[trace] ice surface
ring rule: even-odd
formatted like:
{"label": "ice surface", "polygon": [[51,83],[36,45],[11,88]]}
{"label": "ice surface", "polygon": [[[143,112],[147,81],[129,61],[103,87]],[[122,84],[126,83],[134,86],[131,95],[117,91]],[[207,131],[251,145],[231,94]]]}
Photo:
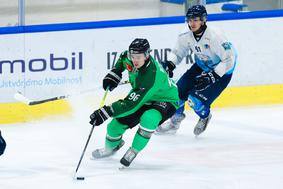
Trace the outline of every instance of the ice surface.
{"label": "ice surface", "polygon": [[136,158],[129,169],[119,170],[120,165],[119,161],[130,145],[136,129],[128,130],[124,137],[126,144],[112,157],[101,160],[90,160],[91,151],[103,146],[107,123],[99,127],[95,128],[88,148],[77,175],[86,177],[84,181],[74,181],[72,177],[91,128],[88,123],[90,114],[98,103],[89,104],[73,98],[74,113],[70,116],[61,116],[48,118],[27,123],[10,125],[0,125],[0,129],[7,142],[7,148],[5,154],[0,157],[0,189],[42,189],[59,188],[70,189],[74,188],[93,189],[110,189],[114,188],[133,189],[157,188],[168,189],[174,188],[205,189],[278,189],[283,188],[283,105],[264,106],[240,108],[233,108],[213,109],[211,121],[206,131],[197,138],[193,134],[193,130],[198,118],[192,111],[186,111],[187,116],[176,135],[159,136],[154,135],[146,148]]}

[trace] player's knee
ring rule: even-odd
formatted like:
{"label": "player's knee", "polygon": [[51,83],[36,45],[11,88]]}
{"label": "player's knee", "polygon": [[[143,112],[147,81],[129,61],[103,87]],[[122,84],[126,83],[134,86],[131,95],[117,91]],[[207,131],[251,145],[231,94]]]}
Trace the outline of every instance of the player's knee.
{"label": "player's knee", "polygon": [[124,125],[120,123],[117,119],[113,119],[107,126],[107,133],[112,136],[114,137],[115,136],[119,136],[123,134],[128,127],[126,126],[128,125]]}
{"label": "player's knee", "polygon": [[191,95],[189,95],[188,99],[188,103],[189,105],[196,113],[198,115],[202,118],[206,118],[209,115],[210,111],[210,107],[205,105],[202,101],[195,97]]}
{"label": "player's knee", "polygon": [[141,126],[140,126],[137,132],[138,132],[139,135],[146,139],[150,139],[155,130],[149,130],[145,128],[144,128]]}
{"label": "player's knee", "polygon": [[150,110],[145,111],[141,117],[140,122],[141,127],[142,127],[148,130],[155,130],[157,127],[159,123],[162,119],[162,115],[161,114],[158,110],[154,109],[150,109]]}

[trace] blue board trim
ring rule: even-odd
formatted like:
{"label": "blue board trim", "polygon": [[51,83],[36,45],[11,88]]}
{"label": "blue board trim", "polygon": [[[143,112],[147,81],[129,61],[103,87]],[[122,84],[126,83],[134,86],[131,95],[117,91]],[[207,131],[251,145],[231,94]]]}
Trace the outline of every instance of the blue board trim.
{"label": "blue board trim", "polygon": [[206,0],[206,4],[210,4],[219,3],[225,3],[233,1],[237,1],[235,0]]}
{"label": "blue board trim", "polygon": [[[38,25],[22,26],[4,27],[0,27],[0,34],[14,34],[25,33],[46,32],[61,31],[72,30],[95,29],[109,28],[122,27],[141,26],[156,25],[171,24],[175,24],[184,23],[186,17],[182,16],[175,16],[171,17],[147,18],[120,20],[107,21],[89,22],[72,23],[52,24]],[[232,13],[210,14],[208,16],[208,21],[219,21],[232,20],[249,19],[266,18],[279,17],[283,17],[283,10],[274,10],[270,11],[260,11],[248,12]]]}
{"label": "blue board trim", "polygon": [[160,0],[161,2],[170,3],[179,4],[183,4],[184,2],[184,0]]}
{"label": "blue board trim", "polygon": [[[223,3],[226,2],[237,1],[235,0],[206,0],[206,4]],[[183,4],[184,2],[184,0],[160,0],[161,2],[170,3],[179,4]]]}

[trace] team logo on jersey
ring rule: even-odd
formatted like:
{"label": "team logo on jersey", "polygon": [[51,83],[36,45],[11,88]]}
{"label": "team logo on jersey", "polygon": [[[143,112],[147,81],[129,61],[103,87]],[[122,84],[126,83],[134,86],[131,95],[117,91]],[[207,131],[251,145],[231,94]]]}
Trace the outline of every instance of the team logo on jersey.
{"label": "team logo on jersey", "polygon": [[210,47],[209,44],[204,44],[204,48],[207,49],[211,48]]}
{"label": "team logo on jersey", "polygon": [[225,50],[231,50],[231,45],[233,45],[229,42],[226,42],[222,44],[222,46],[224,49]]}
{"label": "team logo on jersey", "polygon": [[165,102],[157,102],[152,105],[158,106],[164,109],[166,109],[167,105],[167,103]]}
{"label": "team logo on jersey", "polygon": [[131,65],[127,64],[126,65],[126,69],[130,72],[134,71],[133,70],[133,67]]}

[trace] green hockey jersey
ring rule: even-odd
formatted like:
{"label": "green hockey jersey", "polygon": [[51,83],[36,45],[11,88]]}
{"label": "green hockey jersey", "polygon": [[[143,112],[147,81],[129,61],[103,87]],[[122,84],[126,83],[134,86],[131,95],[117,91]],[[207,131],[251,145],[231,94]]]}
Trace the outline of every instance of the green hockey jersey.
{"label": "green hockey jersey", "polygon": [[173,80],[169,78],[166,72],[160,64],[151,56],[140,69],[135,68],[132,62],[128,57],[128,51],[124,51],[120,56],[116,63],[114,67],[122,72],[125,70],[128,70],[129,80],[132,86],[131,90],[128,94],[123,100],[119,100],[113,103],[112,104],[113,114],[112,116],[116,118],[123,117],[131,114],[135,112],[145,104],[149,104],[153,102],[169,102],[178,109],[178,100],[179,100],[177,87]]}

